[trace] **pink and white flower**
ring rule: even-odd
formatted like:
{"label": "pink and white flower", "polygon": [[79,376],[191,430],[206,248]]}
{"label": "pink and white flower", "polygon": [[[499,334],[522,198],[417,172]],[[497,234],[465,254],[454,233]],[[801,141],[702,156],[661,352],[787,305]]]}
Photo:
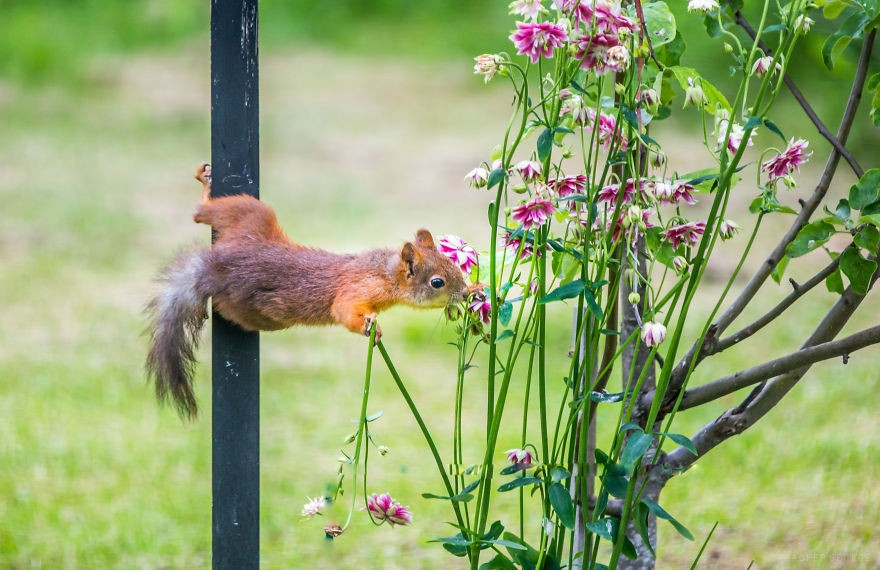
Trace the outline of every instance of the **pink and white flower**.
{"label": "pink and white flower", "polygon": [[653,193],[658,202],[663,203],[676,204],[683,201],[690,205],[697,203],[692,194],[696,190],[693,186],[684,181],[673,181],[658,180],[653,186]]}
{"label": "pink and white flower", "polygon": [[438,237],[437,250],[448,258],[460,268],[465,273],[470,274],[472,270],[478,263],[478,259],[476,251],[459,237],[454,235],[447,235]]}
{"label": "pink and white flower", "polygon": [[707,14],[720,7],[717,0],[689,0],[688,5],[688,11],[692,13],[697,12],[695,13]]}
{"label": "pink and white flower", "polygon": [[502,238],[504,241],[504,247],[514,254],[519,256],[518,259],[522,261],[531,257],[534,253],[534,245],[532,241],[524,240],[522,232],[518,232],[515,234],[510,231],[506,231]]}
{"label": "pink and white flower", "polygon": [[472,293],[470,297],[470,302],[468,306],[468,311],[476,316],[482,323],[487,324],[490,322],[491,314],[491,303],[487,294],[481,289]]}
{"label": "pink and white flower", "polygon": [[539,14],[546,11],[541,4],[541,0],[516,0],[508,5],[509,13],[522,16],[524,19],[533,21],[538,19]]}
{"label": "pink and white flower", "polygon": [[525,182],[529,183],[540,179],[542,172],[542,168],[541,164],[535,161],[523,160],[516,164],[514,168]]}
{"label": "pink and white flower", "polygon": [[474,73],[483,76],[486,83],[490,81],[501,69],[502,58],[500,56],[493,54],[483,54],[474,58],[475,62]]}
{"label": "pink and white flower", "polygon": [[558,197],[563,198],[572,195],[581,195],[585,194],[587,179],[584,174],[564,176],[557,179],[552,179],[548,180],[548,186],[555,191]]}
{"label": "pink and white flower", "polygon": [[595,14],[594,5],[596,0],[562,0],[559,4],[562,11],[570,16],[574,25],[583,23],[589,26],[591,24]]}
{"label": "pink and white flower", "polygon": [[702,221],[697,222],[690,222],[671,227],[664,232],[665,239],[669,241],[673,248],[677,248],[683,242],[689,245],[695,245],[703,234],[705,230],[706,223]]}
{"label": "pink and white flower", "polygon": [[[745,134],[744,126],[734,123],[730,127],[730,134],[727,133],[728,127],[730,123],[729,119],[722,117],[718,123],[718,142],[719,146],[724,145],[731,153],[736,154],[743,141]],[[753,146],[752,138],[755,133],[752,129],[746,142],[746,147]]]}
{"label": "pink and white flower", "polygon": [[489,171],[483,167],[476,167],[466,174],[464,178],[470,188],[482,188],[487,186],[488,182]]}
{"label": "pink and white flower", "polygon": [[806,152],[809,142],[803,139],[795,140],[791,139],[786,148],[782,153],[778,153],[775,157],[761,164],[761,170],[767,174],[771,182],[790,175],[799,170],[800,165],[805,163],[812,153]]}
{"label": "pink and white flower", "polygon": [[511,215],[513,219],[521,224],[524,229],[531,229],[543,225],[554,212],[555,208],[550,200],[545,199],[540,196],[537,196],[529,201],[516,206],[513,210]]}
{"label": "pink and white flower", "polygon": [[660,323],[648,321],[641,326],[641,337],[647,347],[653,347],[658,345],[664,341],[667,333],[666,327]]}
{"label": "pink and white flower", "polygon": [[563,45],[568,39],[566,32],[561,26],[550,22],[517,22],[517,31],[508,38],[514,42],[518,55],[527,55],[533,63],[537,63],[541,57],[552,58],[554,49]]}
{"label": "pink and white flower", "polygon": [[728,240],[734,237],[735,234],[739,232],[741,228],[738,224],[731,220],[723,220],[719,225],[719,235],[722,240]]}
{"label": "pink and white flower", "polygon": [[[768,72],[773,64],[773,56],[765,56],[757,59],[753,65],[751,72],[758,76],[762,76]],[[779,71],[781,67],[777,62],[776,66],[776,70]]]}
{"label": "pink and white flower", "polygon": [[523,467],[531,466],[534,458],[532,452],[526,449],[511,449],[503,452],[507,457],[507,459],[511,464]]}
{"label": "pink and white flower", "polygon": [[408,506],[402,506],[387,493],[379,494],[373,493],[368,501],[366,509],[371,513],[374,518],[382,522],[386,521],[393,525],[406,525],[412,523],[412,515]]}
{"label": "pink and white flower", "polygon": [[611,115],[604,113],[598,113],[598,120],[596,111],[593,109],[588,109],[589,116],[590,120],[587,125],[588,131],[598,127],[598,141],[601,143],[607,152],[613,144],[617,144],[618,150],[622,151],[626,149],[627,143],[626,139],[618,129],[616,119]]}
{"label": "pink and white flower", "polygon": [[320,512],[326,505],[326,501],[325,497],[319,497],[315,498],[309,498],[308,502],[303,507],[301,513],[302,517],[310,518],[321,514]]}

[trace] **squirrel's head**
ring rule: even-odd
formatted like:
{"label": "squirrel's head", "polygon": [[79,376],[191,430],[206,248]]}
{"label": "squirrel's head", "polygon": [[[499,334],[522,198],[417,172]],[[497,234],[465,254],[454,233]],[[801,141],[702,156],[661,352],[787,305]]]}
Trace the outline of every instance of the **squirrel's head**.
{"label": "squirrel's head", "polygon": [[417,307],[438,308],[461,302],[467,297],[469,290],[461,271],[451,260],[437,250],[431,233],[425,229],[419,229],[415,236],[415,241],[405,243],[400,252],[401,265],[400,270],[407,289],[407,303]]}

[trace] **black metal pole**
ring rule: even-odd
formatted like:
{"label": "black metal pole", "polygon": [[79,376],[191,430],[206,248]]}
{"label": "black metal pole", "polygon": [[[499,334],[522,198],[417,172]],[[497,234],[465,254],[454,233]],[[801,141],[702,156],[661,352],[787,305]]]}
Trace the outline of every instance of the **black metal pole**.
{"label": "black metal pole", "polygon": [[[212,464],[213,524],[212,560],[214,570],[256,570],[259,566],[259,334],[244,331],[215,313],[212,320]],[[212,195],[217,196],[246,193],[258,197],[259,176],[257,0],[211,0],[211,113]]]}

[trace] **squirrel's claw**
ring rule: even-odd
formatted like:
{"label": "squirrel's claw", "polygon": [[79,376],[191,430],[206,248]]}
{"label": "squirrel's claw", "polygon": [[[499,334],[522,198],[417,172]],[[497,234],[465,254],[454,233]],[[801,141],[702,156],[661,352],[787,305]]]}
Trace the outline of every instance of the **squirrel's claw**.
{"label": "squirrel's claw", "polygon": [[364,332],[365,336],[369,337],[373,326],[375,323],[375,335],[374,339],[376,344],[380,341],[382,334],[381,328],[378,322],[378,316],[375,312],[364,316]]}
{"label": "squirrel's claw", "polygon": [[202,195],[202,201],[206,203],[210,198],[212,182],[212,169],[210,163],[202,163],[197,168],[195,175],[196,179],[203,184]]}

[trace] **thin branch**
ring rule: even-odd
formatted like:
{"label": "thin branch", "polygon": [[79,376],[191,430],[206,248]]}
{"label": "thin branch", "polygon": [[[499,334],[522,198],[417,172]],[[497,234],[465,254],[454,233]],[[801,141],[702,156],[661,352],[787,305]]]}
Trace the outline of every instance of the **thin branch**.
{"label": "thin branch", "polygon": [[849,354],[855,351],[880,342],[880,325],[863,330],[839,340],[822,343],[808,348],[804,348],[787,355],[700,386],[687,390],[684,395],[679,409],[683,410],[703,404],[732,393],[740,389],[808,365],[832,358]]}
{"label": "thin branch", "polygon": [[793,291],[769,311],[750,324],[733,334],[718,341],[716,345],[712,347],[712,354],[722,351],[750,337],[779,316],[800,298],[823,281],[837,269],[841,256],[837,256],[824,268],[803,284],[793,284]]}
{"label": "thin branch", "polygon": [[[791,227],[757,270],[738,296],[710,329],[710,335],[702,344],[700,357],[711,354],[717,338],[742,312],[758,292],[779,262],[784,257],[786,248],[795,238],[802,227],[808,223],[810,218],[825,197],[842,155],[835,147],[831,152],[821,176],[811,196],[802,203],[802,208]],[[839,126],[837,139],[845,143],[854,121],[865,82],[872,49],[876,36],[876,27],[868,34],[863,43],[850,94]],[[685,381],[697,352],[699,343],[695,343],[678,363],[671,376],[668,394],[674,398]]]}
{"label": "thin branch", "polygon": [[[784,83],[800,106],[819,132],[837,151],[847,162],[857,177],[861,178],[864,172],[852,154],[847,150],[842,142],[832,134],[818,116],[803,94],[787,73],[783,78]],[[759,47],[768,55],[772,55],[772,50],[761,40],[756,37],[756,31],[738,10],[735,15],[737,24],[754,40],[758,39]]]}

